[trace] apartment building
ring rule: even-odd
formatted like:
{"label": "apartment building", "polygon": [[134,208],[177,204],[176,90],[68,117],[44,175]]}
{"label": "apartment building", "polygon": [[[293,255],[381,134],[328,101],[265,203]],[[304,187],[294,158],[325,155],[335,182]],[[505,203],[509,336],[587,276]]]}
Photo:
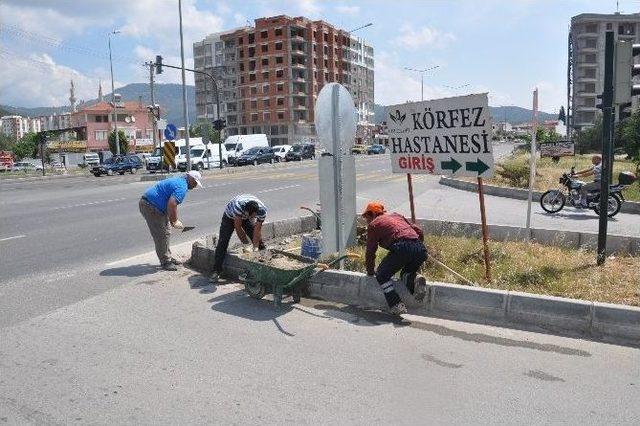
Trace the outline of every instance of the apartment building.
{"label": "apartment building", "polygon": [[21,139],[25,135],[29,133],[36,133],[41,131],[40,120],[29,117],[24,117],[17,115],[10,116],[4,116],[0,118],[0,127],[4,135],[9,136],[17,140]]}
{"label": "apartment building", "polygon": [[[569,122],[573,128],[579,129],[593,125],[601,112],[596,106],[599,102],[596,96],[602,93],[604,81],[604,59],[605,35],[607,31],[614,31],[615,39],[636,43],[640,42],[640,14],[582,14],[572,17],[569,38],[568,84]],[[637,107],[638,99],[633,99],[633,107]]]}
{"label": "apartment building", "polygon": [[[312,21],[302,17],[279,16],[256,19],[254,27],[246,27],[210,35],[202,41],[194,43],[194,59],[196,69],[217,72],[221,115],[227,120],[227,135],[266,133],[272,145],[302,142],[312,142],[316,139],[314,121],[314,108],[318,93],[327,82],[338,82],[350,89],[363,120],[373,118],[373,49],[361,40],[352,38],[349,33],[322,21]],[[200,76],[196,78],[196,104],[199,117],[215,118],[212,85],[209,81],[205,90],[205,79]],[[358,70],[355,81],[352,74],[353,68]],[[356,40],[359,44],[351,48],[352,40]]]}

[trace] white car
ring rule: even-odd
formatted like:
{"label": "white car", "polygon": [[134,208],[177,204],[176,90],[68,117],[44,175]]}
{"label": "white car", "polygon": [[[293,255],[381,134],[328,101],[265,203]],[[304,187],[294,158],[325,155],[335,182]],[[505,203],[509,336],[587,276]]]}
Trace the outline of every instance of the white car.
{"label": "white car", "polygon": [[42,166],[40,165],[36,165],[32,163],[28,162],[16,162],[13,167],[11,171],[22,171],[26,172],[31,171],[42,171]]}
{"label": "white car", "polygon": [[275,155],[276,161],[280,162],[285,160],[285,157],[287,153],[292,147],[291,145],[277,145],[272,147],[273,151]]}

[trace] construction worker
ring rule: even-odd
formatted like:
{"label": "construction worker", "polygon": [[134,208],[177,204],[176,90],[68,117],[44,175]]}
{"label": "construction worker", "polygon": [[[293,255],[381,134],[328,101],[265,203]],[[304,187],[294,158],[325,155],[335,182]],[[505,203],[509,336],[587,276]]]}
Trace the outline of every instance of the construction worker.
{"label": "construction worker", "polygon": [[592,162],[593,166],[581,171],[575,172],[572,176],[579,177],[593,176],[593,182],[587,183],[580,187],[580,206],[583,208],[588,208],[587,194],[591,191],[600,191],[601,187],[601,182],[600,184],[602,169],[602,157],[596,154],[592,156]]}
{"label": "construction worker", "polygon": [[[376,278],[383,291],[391,313],[398,315],[407,312],[406,307],[395,290],[391,279],[399,270],[401,274],[401,280],[417,301],[422,301],[426,295],[427,289],[425,278],[417,273],[427,258],[427,252],[424,242],[423,231],[417,226],[411,223],[403,216],[397,213],[387,213],[382,202],[370,202],[362,214],[367,223],[366,264],[367,274]],[[376,272],[375,267],[376,253],[379,246],[389,251],[389,252],[380,263]]]}
{"label": "construction worker", "polygon": [[228,248],[231,237],[234,231],[243,244],[247,246],[243,250],[264,250],[265,246],[262,240],[262,225],[266,219],[267,209],[264,203],[255,196],[248,194],[243,194],[235,197],[227,204],[221,221],[217,244],[214,255],[214,266],[212,274],[209,281],[212,283],[217,283],[223,268],[223,264]]}
{"label": "construction worker", "polygon": [[139,209],[146,221],[155,244],[156,253],[163,269],[169,271],[177,271],[177,265],[182,263],[173,257],[170,250],[170,240],[171,227],[182,230],[184,226],[177,216],[177,206],[184,201],[187,191],[202,186],[200,173],[196,171],[190,171],[183,175],[162,180],[151,187],[143,194],[139,202]]}

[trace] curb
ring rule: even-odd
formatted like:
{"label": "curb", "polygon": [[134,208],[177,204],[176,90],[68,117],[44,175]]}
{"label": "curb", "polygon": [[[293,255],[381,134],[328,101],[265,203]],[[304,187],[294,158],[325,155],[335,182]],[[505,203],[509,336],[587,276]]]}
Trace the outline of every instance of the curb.
{"label": "curb", "polygon": [[[489,195],[522,200],[528,200],[528,190],[524,189],[496,186],[483,184],[483,189],[486,195]],[[439,184],[470,192],[477,192],[477,183],[469,182],[442,176],[439,181]],[[625,201],[621,208],[620,212],[630,214],[640,214],[640,202]],[[533,191],[533,201],[539,202],[542,194],[540,191]]]}
{"label": "curb", "polygon": [[[640,308],[629,306],[611,304],[509,291],[471,287],[448,283],[428,282],[428,295],[421,304],[413,300],[404,286],[394,281],[394,286],[412,314],[422,316],[431,316],[526,330],[539,331],[632,346],[640,346]],[[334,270],[327,270],[309,280],[308,288],[310,297],[369,308],[386,309],[385,299],[375,279],[362,273]],[[192,247],[191,265],[198,270],[209,272],[213,263],[213,237],[209,236],[203,241],[195,242]],[[274,235],[286,235],[290,231],[309,232],[315,228],[315,221],[312,215],[275,222],[269,227]],[[236,277],[245,270],[243,259],[229,252],[225,260],[224,269],[231,277]],[[421,220],[428,230],[430,221]]]}
{"label": "curb", "polygon": [[27,182],[48,180],[63,179],[67,178],[88,177],[93,176],[88,172],[85,174],[63,174],[47,175],[16,177],[0,177],[0,183],[6,182],[9,183],[14,183]]}

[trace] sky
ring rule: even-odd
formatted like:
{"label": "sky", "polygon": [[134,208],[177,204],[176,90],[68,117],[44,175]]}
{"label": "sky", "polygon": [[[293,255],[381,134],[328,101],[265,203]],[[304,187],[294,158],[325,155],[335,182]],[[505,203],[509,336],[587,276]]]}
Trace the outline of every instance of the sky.
{"label": "sky", "polygon": [[[375,48],[375,103],[386,105],[421,99],[421,74],[405,70],[438,67],[424,74],[424,97],[428,99],[471,93],[488,92],[491,106],[512,105],[531,108],[533,88],[539,88],[540,110],[555,113],[566,101],[567,34],[571,17],[581,13],[612,13],[616,11],[616,0],[408,0],[382,1],[255,0],[182,0],[182,7],[186,66],[192,66],[192,43],[211,33],[247,25],[257,18],[282,14],[325,20],[341,29],[352,30],[370,22],[372,26],[355,32]],[[121,32],[111,37],[116,88],[129,83],[148,82],[149,72],[142,64],[162,54],[165,63],[180,65],[178,0],[0,0],[0,104],[29,107],[68,105],[69,81],[74,80],[77,99],[96,99],[100,80],[105,94],[110,92],[108,34],[115,29]],[[640,11],[640,0],[618,0],[621,13],[636,13]],[[180,71],[166,70],[156,80],[162,83],[180,83]],[[187,84],[193,84],[193,77],[187,73]]]}

